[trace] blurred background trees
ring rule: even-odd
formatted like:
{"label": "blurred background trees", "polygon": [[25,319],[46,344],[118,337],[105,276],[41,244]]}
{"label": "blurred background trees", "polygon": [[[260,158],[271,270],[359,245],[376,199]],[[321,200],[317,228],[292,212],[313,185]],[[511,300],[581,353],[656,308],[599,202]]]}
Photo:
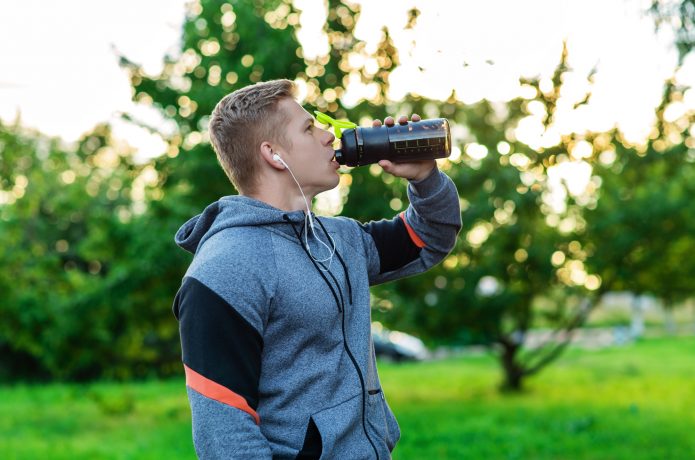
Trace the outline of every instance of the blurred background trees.
{"label": "blurred background trees", "polygon": [[[373,289],[374,318],[393,328],[414,333],[433,345],[485,344],[499,356],[505,389],[519,390],[524,378],[539,371],[560,354],[605,291],[621,290],[652,294],[671,306],[691,297],[689,282],[695,218],[688,201],[693,185],[695,149],[693,114],[678,108],[688,89],[667,81],[653,133],[646,147],[630,145],[619,131],[568,133],[549,145],[530,145],[516,138],[515,129],[532,118],[551,134],[565,78],[572,71],[564,48],[548,86],[536,78],[521,79],[522,95],[505,103],[462,103],[453,92],[446,101],[432,101],[411,92],[397,102],[388,98],[389,76],[399,64],[399,55],[386,28],[375,52],[354,36],[360,8],[349,1],[330,0],[324,30],[330,46],[329,54],[307,59],[297,38],[299,13],[288,0],[242,2],[207,0],[191,3],[183,29],[180,54],[168,57],[160,75],[148,75],[126,56],[118,56],[131,78],[134,100],[157,109],[171,124],[171,130],[161,133],[168,143],[167,153],[146,163],[135,163],[128,148],[111,141],[108,126],[97,127],[74,148],[15,126],[0,126],[3,161],[0,165],[0,188],[5,204],[0,205],[0,258],[7,270],[1,280],[3,322],[0,326],[0,378],[90,379],[99,377],[124,378],[181,373],[177,325],[169,307],[191,257],[173,245],[173,234],[182,223],[221,196],[235,193],[215,159],[206,130],[208,117],[218,100],[231,91],[262,80],[285,78],[297,80],[308,108],[358,122],[408,113],[450,118],[456,146],[450,159],[439,164],[459,187],[464,227],[454,252],[430,273]],[[336,204],[317,203],[326,215],[338,212],[363,221],[391,216],[407,207],[406,182],[383,174],[374,166],[355,169],[342,177]],[[582,191],[556,176],[562,168],[589,169],[587,185]],[[342,102],[347,88],[353,80],[371,86],[370,96],[350,105]],[[685,0],[682,9],[670,10],[657,1],[653,8],[658,24],[677,24],[669,20],[693,5]],[[527,332],[538,327],[551,330],[546,342],[528,349]],[[692,48],[688,32],[678,38],[682,57]],[[571,102],[577,111],[592,98],[590,92]],[[418,10],[411,10],[407,27],[417,26]],[[693,28],[687,18],[679,20],[684,31]]]}
{"label": "blurred background trees", "polygon": [[602,277],[604,290],[632,292],[637,295],[650,294],[661,300],[668,315],[676,305],[691,297],[693,292],[691,276],[695,269],[693,259],[689,256],[695,249],[693,234],[695,223],[694,209],[689,203],[695,191],[695,152],[692,134],[695,114],[677,110],[687,88],[676,86],[672,80],[665,83],[663,101],[657,109],[656,122],[646,146],[630,146],[618,132],[612,132],[609,148],[595,155],[593,173],[600,183],[597,206],[584,210],[585,229],[580,238],[585,241],[588,266]]}
{"label": "blurred background trees", "polygon": [[681,66],[685,58],[692,50],[695,46],[695,0],[652,0],[649,11],[654,16],[655,22],[657,28],[671,28],[675,33],[675,44],[678,50],[679,56],[679,60],[678,64]]}
{"label": "blurred background trees", "polygon": [[82,138],[76,148],[67,148],[59,141],[13,126],[0,126],[0,144],[4,147],[0,183],[8,204],[0,207],[0,239],[3,243],[0,260],[4,268],[0,286],[3,297],[0,327],[0,348],[4,357],[0,366],[0,377],[87,379],[99,377],[123,378],[151,373],[153,369],[165,373],[173,369],[165,364],[179,355],[170,345],[178,336],[177,327],[161,319],[161,310],[152,307],[153,296],[164,295],[153,286],[165,270],[150,252],[160,238],[145,231],[147,221],[143,217],[156,173],[151,165],[134,165],[130,149],[111,140],[109,127],[99,126]]}

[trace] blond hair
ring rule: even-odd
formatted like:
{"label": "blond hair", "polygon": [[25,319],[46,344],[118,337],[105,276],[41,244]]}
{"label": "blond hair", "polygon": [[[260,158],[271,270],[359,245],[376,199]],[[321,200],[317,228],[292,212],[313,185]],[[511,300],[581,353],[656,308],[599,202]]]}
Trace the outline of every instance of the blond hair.
{"label": "blond hair", "polygon": [[219,101],[212,113],[209,123],[210,139],[219,161],[227,176],[238,191],[244,195],[254,192],[260,162],[258,151],[261,143],[267,141],[279,143],[290,149],[285,134],[285,129],[287,122],[287,115],[284,110],[279,110],[277,106],[281,99],[295,97],[296,88],[292,80],[280,79],[253,84],[232,92]]}

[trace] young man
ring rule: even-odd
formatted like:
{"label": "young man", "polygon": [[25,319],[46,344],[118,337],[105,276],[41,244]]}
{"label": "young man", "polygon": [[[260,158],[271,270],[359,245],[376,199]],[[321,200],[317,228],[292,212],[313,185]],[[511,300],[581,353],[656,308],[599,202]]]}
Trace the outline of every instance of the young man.
{"label": "young man", "polygon": [[387,459],[399,438],[399,428],[380,388],[370,330],[370,286],[423,272],[443,259],[452,249],[461,224],[458,193],[452,181],[437,169],[435,161],[394,164],[382,160],[383,170],[409,180],[408,193],[411,205],[394,219],[362,224],[346,217],[320,218],[306,211],[315,195],[339,184],[338,165],[334,160],[333,134],[316,127],[313,118],[294,99],[294,84],[286,79],[254,84],[229,94],[218,103],[210,119],[210,137],[219,161],[240,195],[223,197],[184,224],[175,236],[178,244],[195,255],[174,301],[173,311],[179,322],[187,389],[192,413],[194,446],[200,458],[258,458]]}

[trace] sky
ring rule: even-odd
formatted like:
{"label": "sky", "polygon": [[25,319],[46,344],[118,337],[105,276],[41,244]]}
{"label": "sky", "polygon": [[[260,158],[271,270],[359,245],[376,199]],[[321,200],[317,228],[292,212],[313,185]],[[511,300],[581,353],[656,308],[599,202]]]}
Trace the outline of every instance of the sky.
{"label": "sky", "polygon": [[155,73],[161,70],[162,59],[167,52],[176,52],[186,3],[182,0],[68,0],[52,1],[30,0],[0,0],[0,55],[3,59],[0,69],[0,118],[7,122],[14,120],[19,112],[23,124],[72,142],[99,122],[116,123],[115,133],[141,149],[163,151],[162,143],[138,128],[130,127],[120,121],[119,112],[131,112],[151,119],[130,101],[132,93],[127,73],[119,67],[114,49],[143,65],[148,72]]}
{"label": "sky", "polygon": [[[380,38],[382,24],[388,25],[401,56],[401,66],[392,75],[392,98],[397,99],[410,90],[432,98],[446,98],[453,88],[464,102],[471,103],[484,98],[503,101],[519,93],[518,76],[550,75],[560,56],[563,39],[568,43],[570,66],[576,71],[568,77],[567,102],[580,98],[586,88],[585,77],[594,66],[597,70],[591,108],[580,113],[569,111],[558,119],[558,130],[609,129],[617,123],[635,142],[647,135],[653,120],[653,111],[660,99],[663,82],[673,71],[677,58],[669,31],[655,33],[652,18],[642,13],[649,2],[642,0],[489,0],[482,2],[448,0],[427,1],[414,30],[403,30],[409,7],[424,3],[411,0],[363,1],[356,34],[374,50]],[[120,120],[120,113],[127,112],[148,123],[158,124],[162,121],[154,111],[133,105],[127,73],[119,68],[114,49],[143,66],[149,74],[159,73],[164,55],[177,52],[185,8],[185,0],[72,0],[50,1],[28,0],[0,0],[0,119],[11,123],[20,113],[22,124],[72,142],[99,122],[112,122],[115,135],[138,148],[143,156],[153,156],[165,151],[162,140]],[[293,0],[302,11],[299,38],[309,56],[327,51],[327,41],[319,34],[326,13],[322,0]],[[541,137],[537,126],[528,122],[519,136],[533,147],[553,140]],[[695,59],[689,59],[677,78],[684,83],[695,84]],[[360,95],[369,93],[369,86],[357,85],[349,91],[345,103],[353,103]],[[691,90],[686,102],[695,108],[695,96]]]}

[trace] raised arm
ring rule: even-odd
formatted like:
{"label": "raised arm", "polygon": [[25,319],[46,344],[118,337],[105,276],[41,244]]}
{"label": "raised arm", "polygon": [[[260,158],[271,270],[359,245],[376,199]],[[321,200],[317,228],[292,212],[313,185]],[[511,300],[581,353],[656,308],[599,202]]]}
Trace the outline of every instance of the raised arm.
{"label": "raised arm", "polygon": [[423,272],[440,262],[454,247],[461,224],[459,198],[455,185],[448,176],[434,167],[425,179],[409,181],[408,194],[410,205],[406,210],[390,220],[382,220],[361,225],[370,263],[370,285],[377,284]]}

